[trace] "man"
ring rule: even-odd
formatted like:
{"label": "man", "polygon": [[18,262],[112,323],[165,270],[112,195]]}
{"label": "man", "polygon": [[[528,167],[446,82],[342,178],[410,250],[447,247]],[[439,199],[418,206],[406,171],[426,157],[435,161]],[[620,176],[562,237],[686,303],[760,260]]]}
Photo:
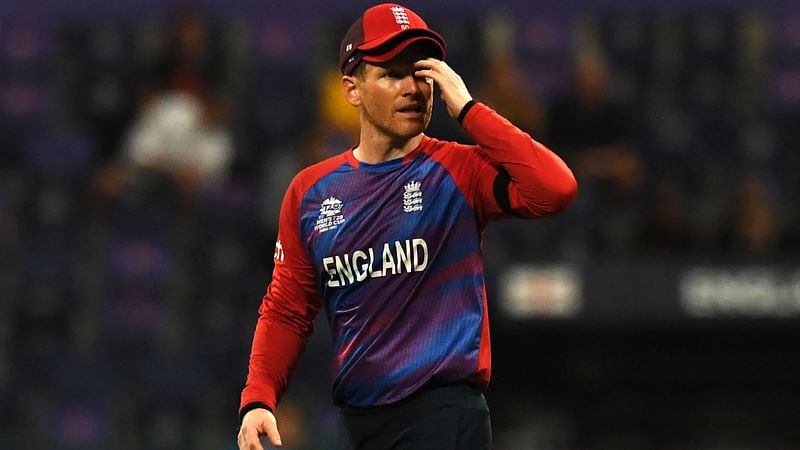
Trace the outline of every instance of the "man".
{"label": "man", "polygon": [[[261,305],[251,353],[248,378],[241,398],[239,448],[260,450],[259,435],[266,435],[272,446],[282,445],[273,412],[312,330],[312,320],[324,302],[335,350],[333,400],[341,408],[343,428],[352,449],[488,449],[491,444],[489,413],[482,392],[490,378],[489,330],[481,254],[481,235],[488,222],[505,217],[540,217],[555,213],[569,204],[576,193],[576,181],[562,160],[486,106],[473,101],[460,76],[444,62],[445,40],[412,11],[397,4],[383,4],[367,9],[346,34],[339,51],[345,99],[359,110],[361,128],[358,146],[304,170],[292,181],[282,204],[273,278]],[[479,144],[474,146],[442,141],[423,135],[431,117],[434,83],[438,86],[449,113]]]}

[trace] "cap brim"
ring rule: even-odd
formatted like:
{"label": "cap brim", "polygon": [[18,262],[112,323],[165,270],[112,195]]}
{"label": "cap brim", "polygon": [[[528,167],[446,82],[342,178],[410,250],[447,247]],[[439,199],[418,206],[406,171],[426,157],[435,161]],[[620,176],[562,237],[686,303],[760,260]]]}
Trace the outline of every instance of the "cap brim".
{"label": "cap brim", "polygon": [[445,44],[443,38],[435,32],[428,30],[404,30],[394,34],[376,44],[372,42],[358,47],[364,61],[378,63],[386,62],[394,58],[410,45],[416,42],[426,41],[434,44],[431,48],[435,50],[432,56],[442,60],[445,56]]}

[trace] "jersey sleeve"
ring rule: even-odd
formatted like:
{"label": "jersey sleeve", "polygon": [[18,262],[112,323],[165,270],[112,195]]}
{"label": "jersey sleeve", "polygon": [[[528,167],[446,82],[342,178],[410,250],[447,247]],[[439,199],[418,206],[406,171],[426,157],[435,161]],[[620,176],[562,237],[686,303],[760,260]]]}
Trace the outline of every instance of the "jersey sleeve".
{"label": "jersey sleeve", "polygon": [[482,162],[476,165],[469,184],[478,214],[484,223],[503,217],[522,217],[531,218],[552,215],[568,206],[576,196],[577,184],[574,175],[561,158],[552,151],[512,124],[506,119],[484,104],[474,103],[463,116],[462,126],[475,139]]}
{"label": "jersey sleeve", "polygon": [[317,286],[315,270],[301,244],[299,220],[299,207],[302,195],[295,180],[287,191],[281,207],[278,236],[274,258],[275,265],[272,278],[261,304],[250,355],[249,368],[246,383],[241,395],[240,418],[249,410],[258,407],[266,407],[274,411],[279,400],[286,388],[291,374],[304,349],[308,338],[313,331],[313,321],[322,304]]}

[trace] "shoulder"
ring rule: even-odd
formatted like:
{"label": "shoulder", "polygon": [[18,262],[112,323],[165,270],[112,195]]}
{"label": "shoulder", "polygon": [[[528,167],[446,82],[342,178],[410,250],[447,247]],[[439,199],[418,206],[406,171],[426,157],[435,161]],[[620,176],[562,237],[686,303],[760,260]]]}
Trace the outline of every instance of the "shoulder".
{"label": "shoulder", "polygon": [[467,164],[474,162],[483,161],[484,158],[477,145],[472,144],[468,144],[452,141],[441,140],[434,138],[428,138],[428,144],[423,151],[432,159],[448,167],[452,165]]}
{"label": "shoulder", "polygon": [[453,141],[443,140],[431,137],[427,137],[427,142],[423,151],[428,155],[432,157],[440,157],[451,154],[462,155],[466,153],[470,153],[475,151],[476,146]]}
{"label": "shoulder", "polygon": [[322,178],[335,171],[344,164],[348,164],[346,156],[347,151],[309,166],[300,171],[293,179],[289,187],[289,193],[292,193],[298,197],[301,197]]}

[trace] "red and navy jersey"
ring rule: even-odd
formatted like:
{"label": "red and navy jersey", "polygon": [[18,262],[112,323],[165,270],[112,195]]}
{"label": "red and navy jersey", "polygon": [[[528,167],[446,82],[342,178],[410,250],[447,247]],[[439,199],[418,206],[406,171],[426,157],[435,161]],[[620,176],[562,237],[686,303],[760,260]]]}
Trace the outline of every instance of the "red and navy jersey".
{"label": "red and navy jersey", "polygon": [[282,205],[273,277],[259,311],[259,319],[254,337],[247,383],[242,394],[242,408],[258,404],[274,409],[310,334],[315,314],[323,305],[331,328],[335,355],[333,395],[335,404],[354,407],[385,405],[401,400],[425,386],[467,381],[482,388],[490,379],[490,343],[481,247],[483,230],[489,222],[507,216],[540,217],[555,213],[571,202],[576,190],[574,177],[561,159],[486,106],[478,103],[465,114],[463,124],[478,145],[446,142],[424,136],[418,147],[403,158],[372,165],[357,161],[351,150],[303,170],[291,183]]}

